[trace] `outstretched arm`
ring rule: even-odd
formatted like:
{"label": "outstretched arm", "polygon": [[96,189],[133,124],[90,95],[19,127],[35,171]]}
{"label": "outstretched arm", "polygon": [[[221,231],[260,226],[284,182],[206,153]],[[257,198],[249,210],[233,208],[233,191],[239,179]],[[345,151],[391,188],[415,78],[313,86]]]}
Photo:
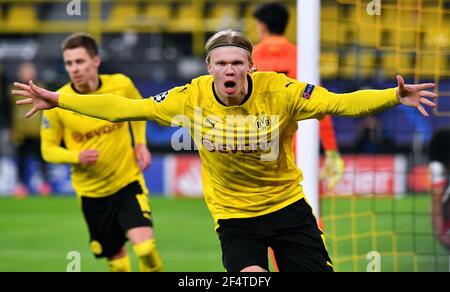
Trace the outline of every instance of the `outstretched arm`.
{"label": "outstretched arm", "polygon": [[16,82],[13,85],[21,89],[13,90],[12,93],[26,98],[15,103],[20,105],[27,104],[32,104],[33,106],[29,112],[24,116],[28,118],[38,111],[50,109],[55,107],[59,107],[81,113],[93,117],[115,122],[130,120],[147,120],[149,115],[149,106],[145,106],[151,100],[134,100],[110,94],[100,95],[86,95],[64,94],[53,92],[37,86],[30,80],[29,85]]}
{"label": "outstretched arm", "polygon": [[292,101],[290,110],[293,114],[295,120],[300,120],[314,118],[321,118],[327,114],[342,116],[357,117],[371,115],[395,106],[401,104],[408,106],[417,108],[422,115],[428,117],[425,106],[435,107],[437,105],[433,101],[429,100],[438,97],[435,93],[427,90],[434,88],[435,83],[429,83],[405,85],[403,78],[401,76],[397,76],[398,87],[381,90],[361,90],[350,93],[339,94],[330,92],[324,88],[304,83],[298,83],[298,86],[290,86]]}
{"label": "outstretched arm", "polygon": [[327,113],[338,115],[351,116],[355,117],[369,115],[392,107],[399,104],[417,108],[423,116],[428,117],[429,115],[423,106],[435,107],[435,103],[427,99],[430,98],[435,99],[437,96],[434,92],[426,91],[429,89],[434,89],[435,83],[429,83],[405,85],[403,78],[397,75],[397,80],[398,84],[397,88],[382,90],[362,90],[344,94],[338,94],[330,93],[329,100],[330,100]]}
{"label": "outstretched arm", "polygon": [[147,120],[153,120],[164,126],[179,126],[180,122],[180,116],[185,117],[185,110],[188,99],[191,97],[191,86],[195,87],[195,84],[187,84],[183,86],[175,87],[167,91],[146,99],[131,99],[111,94],[91,95],[68,94],[53,92],[37,86],[31,81],[28,85],[20,83],[13,84],[20,89],[13,90],[13,94],[26,98],[15,103],[21,105],[26,104],[30,104],[34,107],[24,116],[29,117],[39,110],[45,110],[58,107],[96,118],[107,120],[113,122]]}

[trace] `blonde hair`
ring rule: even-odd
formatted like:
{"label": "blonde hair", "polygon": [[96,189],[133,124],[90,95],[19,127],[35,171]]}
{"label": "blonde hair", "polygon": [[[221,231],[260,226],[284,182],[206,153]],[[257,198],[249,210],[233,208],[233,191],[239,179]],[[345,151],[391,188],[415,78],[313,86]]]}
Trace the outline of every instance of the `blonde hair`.
{"label": "blonde hair", "polygon": [[252,54],[253,50],[253,46],[250,40],[241,32],[235,31],[229,29],[227,30],[220,31],[215,34],[209,38],[205,45],[205,50],[207,55],[206,58],[206,63],[209,64],[211,52],[213,50],[216,48],[226,46],[233,46],[238,47],[244,49],[248,52],[249,62],[253,65]]}

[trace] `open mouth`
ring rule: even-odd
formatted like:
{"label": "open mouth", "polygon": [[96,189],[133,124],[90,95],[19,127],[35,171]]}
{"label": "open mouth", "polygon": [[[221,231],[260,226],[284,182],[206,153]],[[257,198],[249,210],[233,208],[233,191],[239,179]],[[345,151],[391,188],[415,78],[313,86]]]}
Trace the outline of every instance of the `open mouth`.
{"label": "open mouth", "polygon": [[226,83],[224,84],[226,88],[234,88],[236,84],[234,81],[226,81],[228,82],[224,82]]}
{"label": "open mouth", "polygon": [[236,90],[236,82],[232,81],[226,81],[224,84],[225,88],[225,92],[229,95],[231,95],[235,94]]}

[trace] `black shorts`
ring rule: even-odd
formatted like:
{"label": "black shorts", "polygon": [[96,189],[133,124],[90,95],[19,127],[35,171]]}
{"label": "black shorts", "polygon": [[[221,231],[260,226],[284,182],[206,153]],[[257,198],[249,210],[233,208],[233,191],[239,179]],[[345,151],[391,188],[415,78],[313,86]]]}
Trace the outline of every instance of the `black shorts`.
{"label": "black shorts", "polygon": [[277,265],[281,272],[320,271],[333,271],[328,253],[322,238],[322,234],[312,213],[311,207],[302,199],[278,211],[258,217],[218,220],[219,226],[217,230],[221,242],[223,262],[225,269],[230,272],[237,272],[248,266],[256,265],[268,270],[268,246],[273,249]]}
{"label": "black shorts", "polygon": [[129,229],[136,227],[147,226],[152,227],[151,213],[148,201],[147,194],[143,193],[143,189],[138,181],[134,181],[121,189],[112,195],[106,197],[98,198],[81,197],[82,210],[89,229],[91,250],[97,258],[106,257],[110,257],[118,253],[127,240],[126,233]]}

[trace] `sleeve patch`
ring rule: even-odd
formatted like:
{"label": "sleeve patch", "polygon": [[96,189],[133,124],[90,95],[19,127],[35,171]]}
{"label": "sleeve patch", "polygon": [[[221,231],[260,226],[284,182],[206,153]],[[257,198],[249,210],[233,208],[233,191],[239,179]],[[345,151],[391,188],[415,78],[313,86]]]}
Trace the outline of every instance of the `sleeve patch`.
{"label": "sleeve patch", "polygon": [[311,84],[307,84],[302,94],[302,97],[306,99],[310,99],[310,98],[315,87],[315,86]]}
{"label": "sleeve patch", "polygon": [[153,99],[154,101],[159,103],[164,101],[168,94],[168,91],[161,93],[153,97]]}

